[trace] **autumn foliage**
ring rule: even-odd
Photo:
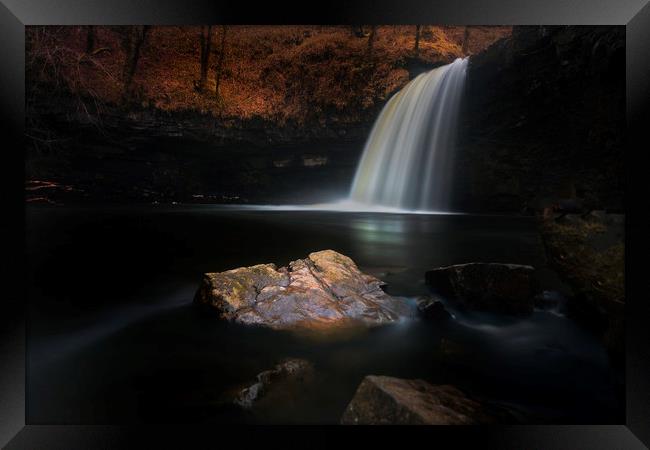
[[[130,27],[27,27],[27,70],[28,102],[44,94],[65,93],[90,102],[96,110],[103,105],[125,105],[168,111],[192,111],[224,118],[232,117],[244,119],[256,117],[282,122],[290,119],[298,123],[334,112],[354,120],[354,115],[381,102],[410,80],[406,62],[414,58],[416,26],[377,26],[373,36],[371,27],[328,26],[212,26],[206,86],[201,86],[201,27],[149,26],[146,39],[139,49],[138,60],[132,75],[127,67],[134,57],[123,43]],[[463,55],[464,38],[470,36],[467,54],[479,51],[510,32],[509,27],[469,27],[446,27],[420,26],[417,60],[430,65],[445,63]],[[125,73],[129,74],[128,94],[125,98]],[[219,78],[219,95],[214,89]]]

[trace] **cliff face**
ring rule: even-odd
[[[547,27],[514,27],[512,35],[470,59],[464,108],[460,133],[460,145],[457,153],[454,191],[457,208],[464,210],[497,211],[518,211],[540,207],[549,202],[565,198],[590,199],[596,208],[623,209],[625,106],[625,27],[571,26]]]

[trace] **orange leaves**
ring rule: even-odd
[[[366,55],[368,36],[357,37],[349,26],[228,26],[219,98],[214,95],[215,79],[215,65],[219,59],[219,33],[214,33],[206,92],[198,92],[196,85],[200,77],[200,27],[155,26],[151,28],[141,54],[133,82],[143,94],[143,102],[161,110],[189,110],[206,111],[224,120],[229,117],[244,118],[260,116],[280,121],[289,119],[300,122],[336,112],[342,120],[357,121],[360,112],[386,100],[388,96],[408,82],[408,72],[401,67],[404,59],[412,54],[415,36],[415,26],[377,26],[372,56]],[[108,50],[87,57],[90,63],[78,64],[76,58],[84,51],[85,35],[81,27],[48,27],[49,39],[41,44],[50,55],[55,49],[61,63],[57,75],[69,81],[69,85],[92,94],[107,102],[116,102],[120,95],[119,75],[125,56],[120,44],[121,29],[117,27],[96,27],[96,46]],[[446,27],[422,26],[419,57],[426,62],[447,62],[460,55],[460,38],[465,27]],[[503,30],[479,26],[472,36],[478,36],[475,46],[484,46],[503,34]],[[41,37],[33,28],[31,32],[34,38]]]

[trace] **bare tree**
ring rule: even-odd
[[[126,55],[125,63],[123,69],[123,75],[124,95],[128,94],[136,71],[141,49],[145,41],[150,26],[132,26],[127,29],[122,41],[122,45],[125,51]]]
[[[464,32],[462,51],[463,55],[467,55],[468,54],[469,40],[469,31],[470,27],[466,26]]]
[[[86,47],[86,54],[90,54],[94,49],[95,43],[95,27],[93,26],[87,26]]]
[[[367,52],[368,57],[372,56],[372,53],[376,36],[377,25],[372,25],[370,33],[368,37]]]
[[[415,58],[419,58],[419,48],[421,29],[421,25],[416,25],[415,41],[414,50],[414,54]]]
[[[219,90],[223,69],[223,64],[225,56],[225,45],[227,29],[227,25],[222,25],[222,33],[220,45],[219,57],[217,65],[215,69],[215,78],[216,82],[215,89],[215,93],[219,98]]]
[[[351,31],[354,36],[358,38],[362,38],[367,36],[367,34],[365,33],[362,25],[352,25],[351,27]]]
[[[200,45],[200,72],[199,91],[206,91],[208,70],[209,66],[209,58],[211,50],[212,36],[212,26],[201,26]]]

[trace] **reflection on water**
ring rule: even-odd
[[[600,343],[557,311],[538,311],[523,319],[465,311],[446,301],[455,318],[445,324],[434,324],[415,319],[372,329],[316,337],[225,324],[199,313],[189,305],[203,273],[271,261],[282,265],[315,251],[331,248],[349,256],[365,271],[381,276],[390,294],[414,298],[429,292],[422,275],[432,267],[472,261],[495,261],[542,266],[545,258],[532,220],[517,218],[450,215],[304,211],[257,211],[218,207],[181,206],[169,208],[29,208],[27,242],[30,308],[28,420],[45,423],[92,423],[159,422],[336,423],[362,378],[369,374],[380,374],[454,384],[472,394],[491,401],[515,406],[534,422],[611,423],[620,422],[623,400],[619,374],[611,369]],[[319,372],[315,385],[294,405],[272,409],[264,417],[247,417],[218,403],[224,391],[251,379],[286,356],[309,358]]]
[[[347,198],[341,200],[317,204],[293,205],[220,205],[215,207],[220,210],[226,209],[235,210],[272,211],[312,211],[329,212],[352,213],[381,213],[412,215],[453,215],[462,213],[441,210],[421,209],[408,209],[355,201]]]
[[[427,260],[445,259],[445,255],[449,255],[446,241],[436,237],[449,233],[448,224],[438,216],[408,216],[392,214],[364,214],[351,216],[346,223],[346,227],[350,230],[352,238],[353,252],[361,256],[360,261],[371,267],[379,264],[379,260],[385,260],[386,265],[408,267],[412,270],[418,270],[418,277],[421,278],[423,271],[428,269],[433,262],[426,264]],[[426,245],[432,240],[436,242],[435,246]]]
[[[395,257],[401,262],[405,256],[398,253],[403,247],[405,242],[404,229],[404,222],[398,217],[393,216],[383,217],[376,217],[361,217],[352,219],[349,225],[352,231],[353,240],[359,252],[364,253],[369,256],[377,256],[373,251],[377,245],[394,246],[396,253]]]

